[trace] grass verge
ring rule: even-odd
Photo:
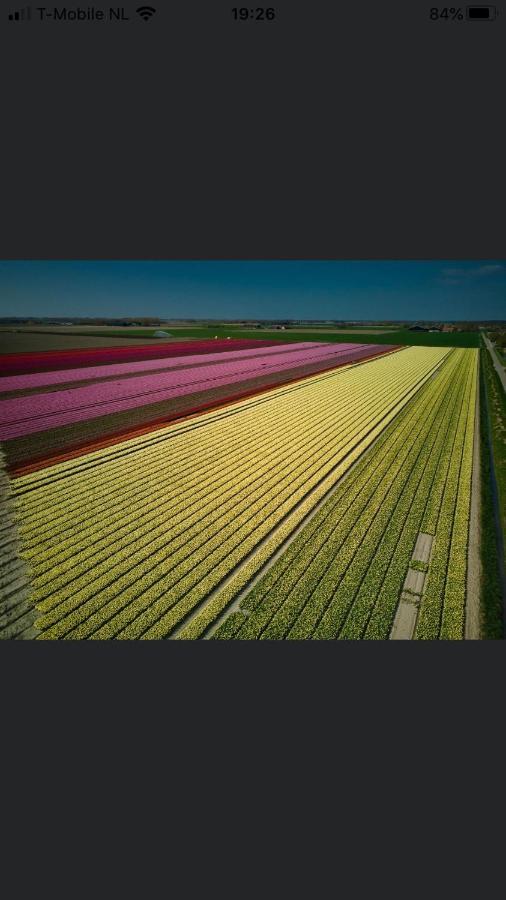
[[[503,588],[501,574],[504,569],[504,557],[501,564],[500,553],[505,552],[497,544],[502,543],[498,538],[494,505],[492,459],[493,455],[502,530],[504,535],[505,517],[504,503],[506,471],[504,447],[506,427],[506,413],[504,392],[491,362],[488,350],[481,349],[480,384],[481,500],[481,553],[482,575],[481,631],[482,639],[501,639],[504,635],[503,610]]]

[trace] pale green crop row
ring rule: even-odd
[[[452,360],[405,410],[262,579],[253,587],[240,607],[251,614],[246,618],[240,610],[232,614],[215,633],[217,638],[265,639],[294,638],[384,638],[388,637],[415,544],[434,485],[446,480],[447,461],[458,434],[468,447],[461,470],[459,500],[450,523],[444,522],[447,543],[452,534],[453,558],[446,553],[445,566],[452,575],[446,582],[445,617],[440,637],[463,637],[466,564],[476,378],[476,351],[457,351]],[[181,637],[199,636],[189,627]],[[437,508],[437,503],[431,502],[431,516]],[[431,604],[430,593],[424,603]]]
[[[268,539],[247,563],[242,567],[229,584],[222,588],[216,597],[206,604],[178,635],[178,639],[194,639],[200,637],[207,628],[234,600],[297,527],[320,500],[324,498],[330,489],[362,455],[364,447],[361,443],[350,453],[345,462],[340,464],[315,490],[310,497],[304,500],[290,516]],[[388,420],[378,425],[370,435],[369,443],[376,439],[388,422],[394,418],[399,409],[389,413]],[[241,605],[242,609],[249,609],[253,599],[251,591]],[[219,636],[222,637],[229,628],[229,619],[220,628]],[[240,612],[237,616],[238,626],[244,623],[244,615]],[[269,577],[269,572],[262,581],[262,588]]]
[[[416,489],[413,483],[408,484],[380,546],[376,557],[389,557],[389,563],[378,591],[375,605],[372,609],[365,633],[366,638],[385,638],[389,634],[407,571],[411,561],[418,534],[422,530],[422,521],[427,501],[431,497],[434,480],[439,469],[445,448],[452,439],[452,434],[455,430],[461,408],[467,403],[466,386],[471,361],[467,351],[460,351],[465,361],[447,397],[442,404],[434,430],[438,429],[433,442],[430,434],[417,466],[424,465],[425,469]],[[353,607],[353,613],[340,637],[356,636],[351,626],[355,619],[358,597]],[[373,566],[361,588],[362,593],[374,590],[375,586],[371,577]]]
[[[438,381],[429,383],[420,393],[428,394],[419,408],[413,402],[398,416],[395,437],[380,437],[371,458],[371,454],[366,454],[355,470],[353,476],[343,482],[329,500],[295,539],[277,563],[247,595],[240,607],[251,612],[259,607],[264,597],[269,593],[269,601],[275,610],[280,602],[288,597],[292,589],[298,594],[299,580],[308,563],[305,558],[305,552],[310,559],[315,558],[319,546],[330,537],[335,537],[338,520],[350,509],[357,510],[365,503],[364,492],[377,470],[383,475],[387,473],[417,420],[430,408],[434,391],[442,391]],[[252,579],[256,573],[294,528],[289,525],[284,528],[279,540],[271,540],[255,557],[241,573],[240,583],[229,585],[184,628],[179,637],[184,638],[198,638],[214,619]],[[254,637],[248,630],[253,623],[250,619],[245,625],[244,614],[235,612],[220,628],[215,637],[222,638],[232,637],[244,624],[243,637]],[[295,523],[291,520],[291,526],[298,525],[311,508],[300,509]],[[454,366],[446,365],[444,374],[445,384],[452,376]],[[272,614],[262,603],[261,615],[267,623]],[[282,573],[284,580],[279,586],[278,595],[272,590]],[[331,512],[337,507],[338,515],[331,520]]]
[[[461,639],[464,633],[467,554],[474,431],[478,369],[477,351],[467,351],[472,355],[465,397],[450,452],[445,461],[444,486],[438,515],[433,517],[431,523],[435,535],[425,589],[415,635],[419,639]]]
[[[431,480],[430,463],[435,460],[435,444],[443,419],[441,407],[434,406],[420,417],[420,427],[414,426],[411,434],[389,469],[386,477],[381,485],[368,485],[370,499],[364,513],[356,523],[347,538],[337,571],[342,578],[336,586],[334,573],[328,579],[334,587],[330,602],[312,635],[315,638],[332,639],[338,635],[343,638],[358,638],[363,636],[390,563],[396,552],[398,539],[405,527],[407,517],[418,507],[413,498],[420,497],[424,506]],[[301,635],[300,626],[298,632],[294,629],[292,636]],[[425,490],[419,490],[423,482]]]
[[[430,381],[420,392],[419,397],[405,408],[391,425],[381,434],[373,448],[365,454],[355,468],[351,476],[343,480],[328,500],[295,539],[277,562],[247,595],[240,607],[250,613],[259,610],[262,621],[258,634],[284,600],[289,600],[290,592],[297,589],[299,581],[312,561],[317,559],[330,540],[337,541],[337,528],[352,507],[357,516],[363,511],[367,502],[369,486],[373,480],[380,481],[386,475],[413,428],[433,402],[434,392],[443,390],[440,385]],[[233,612],[214,635],[218,639],[228,639],[234,636],[245,623],[243,612]],[[448,364],[438,380],[446,382],[453,376],[454,366]],[[198,636],[187,629],[182,636]],[[269,603],[264,601],[269,594]]]
[[[390,631],[397,604],[413,552],[427,500],[430,493],[442,450],[450,435],[455,412],[466,399],[463,395],[462,378],[451,386],[448,395],[426,433],[426,438],[415,461],[380,541],[351,607],[348,617],[339,634],[340,638],[372,637],[378,630],[379,622],[384,622],[381,637],[387,637]]]
[[[475,417],[475,412],[478,369],[476,364],[474,376],[462,457],[453,527],[443,605],[443,614],[440,632],[441,639],[460,639],[464,633],[465,617],[466,582],[462,575],[467,569],[468,541],[469,534]]]

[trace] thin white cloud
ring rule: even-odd
[[[478,269],[477,274],[491,274],[496,272],[501,271],[505,268],[502,264],[487,264],[483,265]]]
[[[469,279],[486,276],[499,273],[505,269],[504,264],[485,264],[470,268],[463,268],[451,267],[442,269],[442,277],[447,282],[452,279],[458,279],[459,282]]]

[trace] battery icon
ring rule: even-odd
[[[468,20],[477,21],[490,21],[495,19],[497,14],[495,6],[489,6],[479,5],[477,6],[467,6],[466,11],[466,16]]]

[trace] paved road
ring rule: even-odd
[[[489,339],[483,333],[485,344],[489,351],[495,368],[498,374],[503,386],[506,393],[506,374],[504,366],[501,363]]]

